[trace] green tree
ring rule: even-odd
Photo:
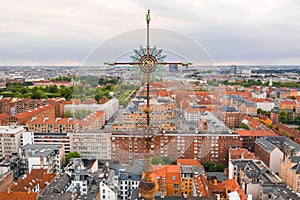
[[[71,111],[70,110],[66,110],[64,113],[64,118],[69,118],[73,117],[73,115]]]
[[[215,171],[220,172],[224,172],[225,167],[224,164],[217,164],[215,167]]]
[[[295,100],[297,98],[294,96],[290,96],[290,99]]]
[[[59,92],[61,96],[65,98],[67,101],[71,99],[72,97],[72,90],[71,89],[66,87],[62,87]]]
[[[300,114],[296,114],[298,115],[294,118],[296,119],[294,120],[296,125],[300,125]]]
[[[243,123],[241,123],[239,127],[240,128],[242,128],[246,130],[250,130],[250,128],[247,124]]]
[[[49,90],[48,88],[49,93],[58,93],[59,91],[59,89],[57,85],[52,85],[54,86],[49,86]]]
[[[65,160],[64,166],[65,165],[66,166],[69,162],[71,158],[81,158],[81,156],[78,152],[74,151],[76,152],[70,152],[66,155]]]
[[[278,115],[279,119],[279,121],[284,124],[287,123],[287,112],[285,110],[281,110],[279,113],[279,117]]]
[[[32,92],[32,98],[34,99],[38,99],[47,98],[47,95],[41,90],[36,90]]]
[[[91,113],[91,111],[89,110],[76,110],[74,113],[74,118],[77,119],[82,119],[87,116],[87,115]]]
[[[206,163],[201,163],[203,166],[205,170],[205,171],[209,171],[209,169],[214,167],[213,163],[212,163],[204,162]]]
[[[156,165],[160,165],[158,164],[164,165],[164,162],[161,157],[153,157],[151,160],[151,164]]]

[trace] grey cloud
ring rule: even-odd
[[[298,64],[300,48],[300,12],[300,2],[296,0],[274,0],[270,1],[252,0],[248,1],[230,0],[209,1],[205,0],[191,0],[187,1],[177,0],[122,0],[102,1],[90,0],[86,1],[72,0],[61,1],[57,0],[27,0],[23,1],[11,0],[1,0],[0,5],[0,65],[29,62],[34,59],[41,64],[63,63],[71,60],[79,64],[93,47],[111,37],[122,32],[145,27],[144,16],[148,8],[152,9],[152,19],[151,26],[156,28],[171,29],[186,34],[202,44],[217,63],[228,62],[251,63],[258,64],[263,63],[286,62]]]

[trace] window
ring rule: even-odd
[[[178,194],[179,192],[178,191],[174,191],[174,194]]]
[[[179,188],[179,184],[174,184],[173,187],[175,188]]]
[[[176,180],[176,176],[172,176],[172,180]]]

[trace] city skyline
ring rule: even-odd
[[[75,2],[46,1],[38,2],[28,0],[24,2],[2,1],[0,10],[1,14],[0,22],[1,31],[0,35],[1,47],[0,65],[32,65],[32,61],[37,65],[80,65],[91,50],[112,37],[121,33],[145,27],[141,18],[148,7],[152,10],[153,28],[157,28],[176,31],[191,38],[204,47],[215,64],[272,64],[276,65],[285,64],[297,65],[300,61],[299,54],[300,49],[299,44],[300,38],[298,34],[300,27],[299,19],[300,15],[297,11],[300,5],[297,1],[282,1],[278,0],[270,2],[252,1],[248,2],[230,1],[209,2],[205,1],[191,1],[187,3],[183,1],[166,1],[162,2],[156,1],[112,1],[108,3],[103,1]]]

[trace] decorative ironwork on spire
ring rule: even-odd
[[[119,65],[132,65],[139,66],[140,70],[145,74],[146,78],[147,102],[145,111],[146,115],[146,124],[141,124],[141,128],[145,128],[144,139],[146,144],[146,148],[145,158],[146,162],[143,168],[143,177],[138,187],[139,192],[144,200],[152,200],[154,199],[159,187],[157,182],[153,175],[154,170],[151,164],[152,152],[151,145],[152,147],[155,131],[151,130],[150,121],[150,97],[149,93],[150,79],[150,74],[154,72],[158,65],[168,65],[175,64],[183,66],[188,66],[192,64],[192,63],[184,61],[182,62],[165,62],[166,55],[161,55],[163,49],[157,50],[156,47],[150,48],[150,27],[149,29],[151,19],[150,14],[149,8],[146,17],[147,29],[146,40],[147,38],[146,48],[140,46],[140,50],[134,50],[135,54],[136,55],[130,56],[134,62],[108,62],[103,64],[112,66]]]

